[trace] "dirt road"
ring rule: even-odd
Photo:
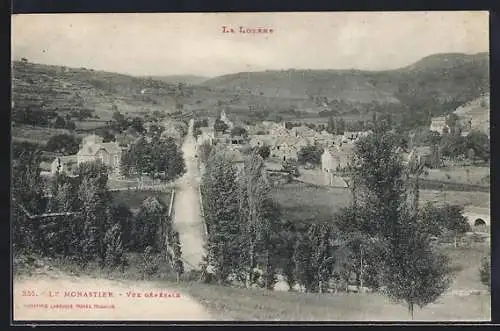
[[[176,192],[174,204],[174,227],[179,233],[182,246],[182,254],[185,260],[191,265],[197,267],[202,260],[203,252],[203,232],[204,230],[202,221],[198,191],[200,175],[195,156],[196,152],[196,140],[192,135],[194,122],[192,119],[189,124],[188,134],[182,147],[186,164],[187,171],[184,176],[176,182]],[[192,269],[189,265],[185,265],[186,270]]]
[[[68,321],[73,320],[90,320],[117,321],[122,320],[131,321],[135,320],[160,321],[206,320],[212,319],[205,308],[191,298],[173,288],[166,288],[154,282],[144,281],[129,281],[98,279],[65,275],[58,275],[57,278],[44,275],[14,280],[13,315],[15,321],[24,320]]]

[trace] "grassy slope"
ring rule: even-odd
[[[116,104],[121,113],[138,113],[145,110],[156,110],[163,111],[174,110],[175,102],[171,90],[171,85],[162,82],[115,73],[91,70],[83,68],[68,68],[57,66],[15,62],[13,64],[12,76],[13,80],[13,101],[20,106],[43,107],[65,113],[70,109],[89,109],[94,110],[96,115],[103,119],[111,119],[112,111],[112,105]],[[141,90],[148,88],[152,93],[145,95],[141,94]]]
[[[394,303],[379,294],[321,294],[288,292],[275,292],[259,289],[243,289],[204,284],[199,283],[185,277],[183,282],[176,284],[167,264],[162,262],[158,275],[144,279],[142,272],[142,259],[140,254],[128,254],[130,265],[125,271],[104,272],[91,263],[85,271],[70,263],[53,260],[43,262],[53,267],[54,277],[62,277],[66,274],[75,275],[90,275],[95,278],[125,280],[134,288],[134,282],[150,283],[159,288],[174,288],[186,293],[205,306],[216,320],[289,321],[298,320],[321,321],[383,321],[408,320],[409,316],[404,305]],[[486,294],[465,296],[446,294],[435,303],[415,312],[415,320],[445,321],[450,320],[488,320],[490,316],[490,297]],[[474,290],[483,289],[479,281],[478,269],[480,259],[487,254],[489,247],[484,245],[470,249],[447,247],[442,250],[453,259],[454,268],[457,272],[451,290],[470,289]],[[17,275],[26,275],[26,270],[14,269]]]

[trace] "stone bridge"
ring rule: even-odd
[[[469,223],[472,227],[484,225],[489,226],[491,225],[490,216],[490,210],[489,208],[468,206],[464,208],[463,216],[467,217]]]

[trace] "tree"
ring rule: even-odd
[[[309,145],[301,148],[298,153],[298,162],[303,165],[306,164],[317,165],[321,164],[321,157],[323,152],[323,148],[318,145]]]
[[[471,230],[470,225],[464,215],[463,217],[463,207],[459,205],[453,205],[447,204],[443,206],[435,206],[429,203],[427,203],[419,213],[419,223],[421,226],[421,230],[431,236],[441,237],[447,234],[452,234],[455,248],[458,244],[458,239],[466,233],[466,232]]]
[[[158,253],[150,246],[148,246],[144,249],[143,256],[143,257],[144,278],[149,277],[153,275],[158,272],[160,265],[160,257]]]
[[[144,137],[134,142],[129,150],[122,154],[122,162],[121,166],[123,173],[129,176],[134,172],[139,174],[146,173],[153,179],[158,178],[167,181],[173,180],[184,174],[186,170],[183,154],[179,147],[176,143],[174,138],[168,137],[165,139],[152,140],[149,143]]]
[[[113,113],[112,118],[115,123],[114,124],[115,127],[118,132],[125,130],[128,124],[125,116],[120,112],[116,109]]]
[[[268,145],[265,145],[257,147],[258,154],[265,160],[269,158],[270,154],[270,147]]]
[[[25,251],[32,251],[37,249],[39,242],[37,239],[37,227],[27,216],[23,208],[33,214],[37,214],[42,211],[43,207],[42,199],[43,195],[43,191],[41,185],[42,181],[39,168],[40,160],[40,152],[35,145],[23,144],[18,144],[14,143],[12,149],[12,156],[11,196],[12,202],[11,206],[12,220],[12,243],[14,253]]]
[[[48,141],[45,146],[47,151],[52,152],[61,153],[65,155],[72,155],[78,152],[81,139],[80,139],[73,135],[67,134],[56,135],[51,137]]]
[[[487,257],[483,259],[479,272],[481,281],[487,288],[490,293],[491,291],[491,268],[490,259],[491,258]]]
[[[110,209],[110,215],[111,221],[119,225],[121,230],[121,237],[123,244],[124,248],[127,249],[131,248],[132,240],[132,231],[134,224],[135,220],[132,213],[127,205],[122,203],[113,204]]]
[[[328,122],[326,130],[327,132],[332,134],[336,134],[336,124],[333,118],[334,117],[330,117],[328,121]]]
[[[313,287],[313,274],[311,262],[311,257],[312,249],[311,244],[307,235],[302,233],[298,235],[295,246],[295,250],[293,260],[294,260],[295,268],[294,277],[298,284],[304,288],[306,292],[310,292]]]
[[[299,177],[300,175],[298,168],[298,163],[296,159],[290,158],[288,159],[287,159],[282,162],[282,170],[289,173],[290,177],[289,176],[289,181],[293,180],[292,179],[292,177]]]
[[[437,253],[433,251],[426,236],[421,234],[411,223],[406,229],[408,234],[405,240],[398,243],[397,248],[391,250],[384,274],[384,280],[387,295],[396,301],[401,301],[405,302],[412,319],[414,315],[414,307],[418,306],[421,308],[433,302],[446,291],[451,283],[450,275],[449,260],[444,254]]]
[[[214,131],[220,133],[225,133],[226,131],[229,127],[226,123],[218,118],[215,120],[214,127]]]
[[[54,123],[54,128],[59,128],[61,129],[66,128],[66,122],[64,118],[60,116],[57,116]]]
[[[439,145],[435,144],[433,145],[432,146],[431,157],[430,166],[435,169],[441,167],[443,163],[441,156],[441,151]]]
[[[238,187],[236,180],[236,170],[228,158],[223,151],[215,150],[210,156],[206,169],[203,175],[200,187],[203,199],[203,205],[205,220],[208,229],[207,250],[207,264],[214,269],[215,278],[219,284],[225,283],[228,277],[238,262],[240,255],[239,241],[238,238],[240,230],[238,220],[239,216]]]
[[[180,240],[178,231],[175,231],[172,236],[172,247],[173,253],[172,262],[173,268],[176,273],[177,282],[178,284],[180,280],[180,276],[184,273],[184,265],[182,259],[182,253]]]
[[[264,281],[263,287],[268,288],[272,288],[275,282],[276,256],[276,251],[275,246],[277,243],[279,212],[270,195],[270,186],[265,175],[265,167],[263,159],[255,151],[245,163],[240,179],[238,195],[239,205],[240,233],[240,242],[241,256],[240,264],[246,286],[249,287],[252,282],[252,275],[254,268],[258,265],[259,259],[264,267],[264,271],[263,275]]]
[[[136,251],[141,251],[145,249],[149,246],[156,252],[162,247],[162,238],[157,237],[164,222],[170,224],[167,213],[169,213],[165,205],[156,197],[147,197],[142,203],[135,219],[135,223],[131,231],[131,236],[133,239],[133,249]]]
[[[248,134],[247,130],[241,127],[237,126],[231,130],[231,136],[233,137],[237,136],[246,137]]]
[[[408,186],[406,182],[407,173],[397,148],[397,140],[394,134],[384,129],[376,129],[375,133],[359,140],[356,144],[352,170],[357,186],[361,189],[362,197],[360,205],[368,222],[364,231],[369,237],[373,237],[383,247],[380,251],[381,261],[379,268],[381,275],[381,284],[385,289],[385,293],[395,301],[405,302],[412,317],[415,304],[422,307],[436,300],[447,288],[449,284],[449,262],[443,254],[434,251],[431,246],[428,234],[421,231],[417,223],[418,215],[415,211],[415,207],[408,204]]]
[[[123,267],[126,263],[125,251],[123,245],[121,237],[121,229],[119,224],[115,224],[109,229],[107,231],[104,237],[104,242],[106,246],[105,259],[105,263],[107,267],[113,268],[119,266]]]
[[[206,164],[208,160],[213,149],[213,145],[208,141],[204,141],[203,143],[198,146],[198,153],[201,163],[202,161],[205,165]]]
[[[144,133],[145,131],[144,125],[144,121],[142,118],[138,117],[133,117],[133,118],[129,120],[129,126],[131,126],[136,132],[140,133]]]
[[[78,198],[81,204],[80,208],[81,212],[81,221],[83,224],[83,237],[81,245],[83,253],[82,258],[82,263],[85,264],[89,261],[98,258],[102,266],[105,261],[105,254],[106,248],[104,242],[104,237],[106,232],[110,225],[110,217],[109,208],[112,199],[107,187],[108,175],[108,171],[105,165],[100,162],[86,162],[79,165],[76,171],[77,176],[78,194]]]
[[[443,136],[441,140],[441,148],[443,156],[455,158],[459,156],[464,155],[466,151],[465,138],[460,135],[453,135],[449,134]]]
[[[489,139],[487,135],[481,132],[475,131],[471,131],[466,137],[464,143],[466,150],[473,149],[475,156],[476,156],[484,161],[488,161],[490,158],[490,143]]]
[[[339,135],[343,135],[345,131],[346,126],[345,122],[343,118],[339,118],[336,122],[336,134]]]

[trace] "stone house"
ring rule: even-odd
[[[291,158],[296,159],[298,158],[298,153],[301,148],[306,146],[310,143],[307,139],[299,137],[289,136],[281,136],[276,138],[273,145],[271,145],[271,152],[270,150],[271,157],[277,158],[283,161]]]
[[[83,139],[81,147],[76,156],[78,165],[85,162],[91,162],[99,160],[110,169],[111,174],[116,174],[117,176],[120,172],[120,164],[122,152],[122,149],[117,142],[112,142],[104,143],[101,137],[94,135],[90,135]]]

